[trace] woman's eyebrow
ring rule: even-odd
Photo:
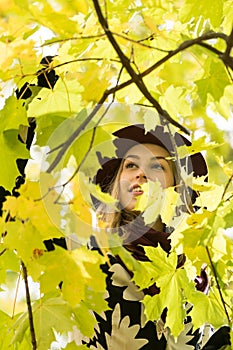
[[[167,161],[168,161],[167,157],[161,156],[154,156],[149,159],[153,161],[159,159],[163,159]],[[132,158],[136,159],[140,159],[140,156],[134,155],[135,154],[130,155],[130,154],[126,156],[125,159]]]
[[[140,157],[136,155],[127,155],[125,158],[125,159],[130,158],[140,159]]]
[[[167,160],[167,158],[163,156],[155,156],[150,158],[152,159],[150,160],[154,160],[161,159]]]

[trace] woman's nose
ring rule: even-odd
[[[138,179],[142,179],[147,180],[147,177],[145,173],[142,169],[139,168],[137,172],[136,177]]]

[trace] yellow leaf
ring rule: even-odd
[[[220,145],[214,142],[211,142],[206,139],[206,136],[202,136],[196,140],[192,140],[192,145],[190,146],[184,146],[178,147],[178,152],[181,159],[189,154],[190,155],[207,150],[213,149],[220,146]]]
[[[227,254],[227,243],[226,238],[224,235],[224,230],[220,228],[219,229],[213,239],[212,246],[212,250],[213,248],[214,255],[212,258],[212,259],[214,262],[218,262],[222,257],[223,255]]]
[[[185,92],[183,88],[177,87],[170,85],[167,89],[165,93],[161,96],[159,100],[160,102],[165,108],[173,117],[185,116],[192,115],[191,106],[185,98],[184,92]]]
[[[134,210],[137,210],[143,212],[143,217],[145,221],[146,224],[150,224],[153,222],[155,222],[159,215],[161,211],[161,208],[163,204],[163,194],[161,185],[159,181],[154,182],[149,180],[148,182],[142,185],[143,194],[137,198],[137,202],[135,207]]]
[[[19,221],[9,222],[6,225],[7,230],[7,234],[4,239],[4,246],[12,251],[16,250],[19,257],[26,263],[34,257],[35,251],[43,251],[45,248],[42,237],[39,231],[34,227],[30,221],[24,223]]]
[[[60,216],[61,206],[55,203],[56,198],[58,197],[58,193],[53,190],[49,191],[46,196],[42,198],[40,190],[40,183],[36,182],[26,182],[20,189],[20,196],[16,198],[17,197],[7,197],[7,199],[3,206],[3,210],[8,210],[13,218],[14,217],[23,222],[30,222],[34,229],[38,231],[43,238],[61,237],[63,235],[61,230],[60,223],[61,218]]]
[[[208,191],[200,193],[199,197],[196,199],[195,204],[196,205],[200,207],[204,207],[208,209],[206,210],[213,211],[217,208],[221,201],[224,190],[224,186],[222,185],[214,185],[212,189]]]
[[[70,16],[75,15],[79,12],[80,12],[86,15],[88,12],[88,4],[86,0],[59,0],[55,1],[63,8],[60,11]]]
[[[84,72],[79,72],[77,77],[80,84],[84,87],[84,91],[82,92],[82,96],[84,100],[89,101],[93,101],[98,102],[107,88],[109,83],[106,77],[107,77],[107,72],[96,64],[94,63],[86,63],[85,65]]]
[[[228,177],[232,176],[233,172],[233,162],[231,161],[230,161],[226,163],[224,161],[223,156],[216,156],[216,159],[219,165],[224,172]]]
[[[172,220],[176,213],[175,212],[176,208],[180,202],[180,194],[177,192],[176,192],[174,187],[169,187],[164,190],[164,196],[163,205],[161,211],[161,216],[163,223],[164,223],[168,226],[170,226]]]
[[[200,192],[201,192],[213,190],[215,188],[215,184],[208,182],[204,181],[206,180],[206,176],[202,176],[197,178],[193,177],[192,189],[195,191]]]

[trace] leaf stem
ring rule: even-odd
[[[29,322],[30,332],[31,336],[32,350],[36,350],[37,349],[37,345],[35,331],[33,319],[33,315],[32,310],[31,301],[29,288],[28,281],[27,269],[22,260],[21,263],[23,274],[23,276],[25,284],[26,298],[28,312]]]

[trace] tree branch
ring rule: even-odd
[[[227,47],[225,53],[226,56],[230,56],[233,45],[233,27],[232,30],[230,34],[227,39]]]
[[[51,172],[57,165],[68,148],[80,133],[85,128],[95,115],[101,107],[109,95],[114,94],[119,91],[126,87],[135,82],[134,79],[142,81],[142,78],[146,76],[170,59],[170,58],[192,46],[197,44],[206,48],[219,55],[221,52],[202,42],[204,41],[218,38],[227,41],[228,37],[225,33],[220,33],[210,32],[212,33],[207,33],[197,38],[185,41],[176,49],[170,52],[165,56],[150,67],[140,74],[136,74],[136,73],[131,66],[128,59],[120,49],[120,54],[123,54],[123,59],[126,64],[131,67],[131,71],[134,77],[128,80],[109,89],[105,90],[102,96],[93,110],[87,118],[71,135],[67,141],[57,147],[57,149],[61,148],[60,151],[46,172]],[[165,119],[173,124],[173,119],[170,120],[168,115],[166,113],[158,103],[151,95],[146,88],[148,97],[148,93],[153,100],[149,100],[154,107],[154,101],[157,108],[158,112],[162,112],[162,116],[166,117]],[[184,129],[178,124],[177,126],[182,129]],[[104,19],[104,24],[107,25],[106,21]],[[108,26],[106,30],[109,34]],[[115,40],[112,34],[111,38]],[[186,134],[187,132],[186,128],[185,130]]]
[[[217,49],[212,48],[211,46],[203,43],[203,41],[208,40],[210,40],[214,38],[218,38],[222,39],[226,41],[227,40],[227,36],[225,34],[221,33],[208,33],[210,34],[205,34],[197,38],[185,41],[176,49],[172,51],[171,51],[165,56],[140,74],[141,78],[146,76],[159,67],[171,58],[180,52],[184,51],[188,48],[197,44],[209,49],[209,50],[213,51]],[[115,88],[115,92],[116,92],[128,86],[133,83],[133,79],[130,79],[125,82],[119,85]],[[218,51],[218,50],[214,52],[219,55],[222,52]],[[108,89],[109,92],[114,89]]]
[[[30,294],[28,282],[28,279],[27,270],[25,265],[22,260],[21,263],[23,273],[24,283],[25,281],[26,299],[28,312],[29,322],[30,332],[31,336],[32,350],[36,350],[37,348],[37,344],[36,339],[34,326],[33,319],[33,315],[32,311]]]
[[[50,166],[47,171],[47,172],[51,172],[56,166],[57,165],[67,149],[78,136],[81,131],[85,129],[89,122],[91,120],[101,107],[104,102],[108,96],[112,94],[113,95],[111,105],[114,101],[115,97],[115,90],[119,82],[120,77],[123,69],[123,67],[121,67],[117,80],[116,86],[112,89],[110,90],[106,90],[102,97],[94,109],[86,119],[80,126],[79,128],[74,131],[74,132],[67,141],[56,147],[56,149],[62,148],[61,149],[55,159]],[[106,113],[107,111],[105,111],[105,112],[100,118],[96,125],[97,126],[100,122]],[[94,136],[95,132],[94,130],[92,136],[93,140],[91,142],[91,146],[94,140]],[[90,148],[90,146],[87,152],[88,154],[90,150]],[[54,150],[54,149],[50,151],[51,154]],[[77,173],[77,170],[74,175],[72,177]],[[110,108],[108,106],[107,110]],[[84,160],[83,158],[82,162],[82,164]],[[87,154],[84,157],[86,158]]]
[[[115,50],[119,57],[123,65],[131,77],[133,81],[138,88],[147,99],[156,109],[159,115],[163,118],[163,122],[167,123],[171,123],[187,134],[189,134],[188,130],[182,125],[177,122],[169,115],[167,111],[164,110],[158,102],[151,94],[148,90],[142,79],[141,75],[136,73],[132,67],[129,59],[123,52],[108,27],[108,24],[102,13],[98,0],[93,0],[94,7],[98,17],[99,22],[104,30],[111,44]]]
[[[222,52],[217,49],[206,43],[200,42],[202,43],[198,43],[198,45],[207,49],[215,54],[219,56],[222,55]]]
[[[178,48],[170,52],[164,57],[153,65],[144,71],[141,75],[143,78],[146,74],[147,75],[174,56],[180,52],[185,50],[188,48],[197,44],[199,44],[203,41],[220,38],[226,41],[227,40],[227,36],[225,34],[221,33],[210,32],[210,33],[203,34],[203,35],[197,38],[185,41],[178,46]]]
[[[52,171],[56,166],[59,162],[66,151],[70,145],[71,145],[81,132],[81,131],[85,129],[85,128],[99,110],[109,94],[106,92],[105,92],[102,97],[99,101],[97,105],[95,106],[93,110],[85,120],[71,135],[67,140],[67,141],[63,143],[63,145],[61,149],[47,170],[48,173],[52,172]],[[59,148],[59,147],[60,146],[56,147]]]
[[[227,38],[226,40],[226,44],[227,44],[225,52],[220,57],[226,66],[227,67],[231,68],[232,72],[233,70],[233,57],[230,56],[233,45],[233,27],[232,30],[230,34]]]

